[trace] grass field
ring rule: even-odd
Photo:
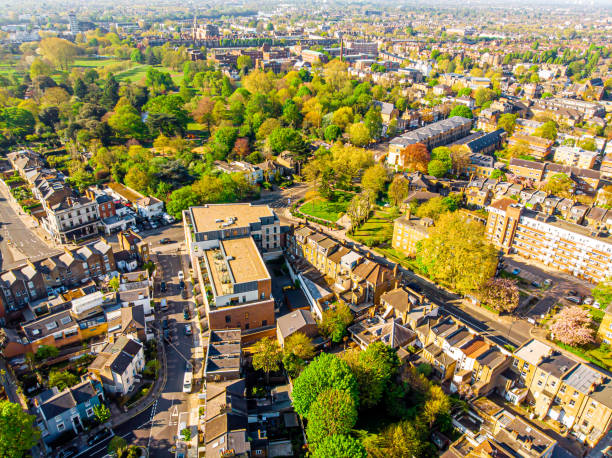
[[[107,66],[116,63],[122,62],[121,60],[115,59],[104,59],[86,58],[81,59],[76,59],[73,64],[74,67],[89,68],[98,68]]]
[[[317,198],[306,203],[300,207],[300,211],[305,214],[311,216],[332,222],[337,221],[340,217],[341,213],[345,212],[349,202],[331,202],[325,199]]]
[[[145,77],[147,70],[154,66],[148,65],[137,65],[127,70],[117,73],[116,76],[117,80],[120,81],[139,82]],[[171,69],[166,67],[158,66],[154,67],[163,72],[169,72],[175,84],[179,85],[182,80],[183,76],[182,72],[175,72]]]
[[[398,211],[394,208],[381,208],[375,210],[365,223],[355,230],[351,237],[356,240],[367,245],[368,240],[376,241],[380,243],[387,242],[390,244],[393,233],[393,229],[394,219],[399,217]]]

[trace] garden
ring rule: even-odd
[[[332,191],[330,198],[317,197],[303,204],[299,209],[300,212],[306,215],[310,216],[330,222],[336,222],[346,211],[352,197],[351,193],[340,191]]]

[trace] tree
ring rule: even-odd
[[[594,342],[594,338],[593,322],[588,311],[579,306],[570,306],[562,309],[555,317],[554,322],[550,328],[553,337],[566,345],[575,346],[585,345]]]
[[[10,458],[20,458],[26,456],[28,452],[38,441],[40,437],[40,431],[34,424],[36,417],[23,411],[21,405],[3,399],[0,403],[0,456]]]
[[[460,196],[456,194],[452,194],[445,197],[436,197],[430,199],[418,206],[415,212],[415,215],[420,218],[428,217],[437,220],[442,215],[448,212],[456,211],[459,207]]]
[[[430,159],[430,155],[426,146],[421,143],[417,143],[406,146],[400,153],[401,161],[408,170],[415,171],[419,171],[423,173],[427,172],[427,166]]]
[[[59,355],[59,351],[56,347],[49,345],[40,345],[36,351],[35,356],[38,361],[41,361],[49,359],[53,359]]]
[[[414,423],[406,420],[387,426],[380,435],[376,435],[368,436],[364,441],[364,445],[367,451],[369,457],[376,458],[399,457],[416,457],[423,456],[423,449],[426,442],[422,437],[422,432],[418,430]]]
[[[185,442],[189,442],[191,439],[191,428],[185,428],[181,430],[181,435],[183,439]]]
[[[111,414],[109,409],[106,405],[102,404],[99,404],[93,408],[95,419],[101,424],[105,423],[110,420]]]
[[[422,414],[430,429],[434,426],[433,425],[437,418],[450,412],[450,401],[447,395],[442,390],[441,386],[432,384],[429,389],[428,398],[425,403]]]
[[[331,337],[332,341],[337,343],[341,341],[346,334],[346,330],[347,328],[353,320],[353,316],[348,306],[342,303],[333,308],[326,310],[323,314],[323,318],[319,324],[319,329],[322,334],[326,336]]]
[[[593,298],[600,304],[600,308],[604,309],[608,307],[612,302],[612,282],[609,278],[607,281],[600,282],[592,291]]]
[[[210,125],[213,119],[212,114],[215,103],[211,98],[207,96],[203,96],[198,102],[196,109],[191,114],[198,123],[206,124],[207,129],[210,131]]]
[[[344,130],[352,123],[354,118],[353,109],[349,106],[339,107],[333,114],[332,117],[332,122],[339,127]]]
[[[118,454],[120,450],[121,450],[127,447],[127,442],[123,437],[119,436],[115,436],[109,441],[108,445],[107,450],[109,454]]]
[[[273,130],[268,138],[269,144],[274,153],[279,154],[282,152],[287,150],[301,155],[305,154],[308,148],[301,135],[300,132],[292,128],[278,128]]]
[[[253,68],[253,63],[251,57],[248,55],[241,55],[237,57],[237,62],[236,66],[239,71],[247,70]]]
[[[562,197],[570,197],[575,184],[573,180],[563,173],[558,173],[549,178],[543,188],[546,192]]]
[[[52,63],[62,71],[68,72],[70,67],[78,52],[78,46],[64,39],[53,37],[47,37],[40,41],[40,51],[43,57]]]
[[[430,161],[427,168],[429,175],[439,178],[444,177],[448,172],[450,168],[447,164],[439,160],[435,159]]]
[[[333,388],[328,388],[321,392],[311,406],[307,416],[308,420],[306,432],[309,442],[315,445],[323,440],[326,436],[341,434],[348,434],[355,424],[357,420],[357,412],[355,401],[350,394],[345,391]]]
[[[310,338],[303,333],[297,332],[290,335],[284,342],[283,355],[283,365],[285,369],[290,375],[292,377],[296,377],[302,371],[306,364],[305,360],[311,360],[314,356],[314,347]]]
[[[312,453],[312,458],[366,458],[366,451],[362,444],[359,440],[347,435],[333,435],[325,438],[320,441]]]
[[[302,115],[298,106],[293,100],[290,99],[286,101],[283,107],[283,115],[282,117],[285,123],[287,123],[291,128],[299,127],[302,121]]]
[[[115,111],[108,120],[109,126],[120,136],[129,138],[142,139],[146,136],[146,127],[140,115],[136,109],[125,100],[125,102],[119,102],[115,108]]]
[[[498,120],[497,127],[505,130],[509,136],[513,134],[515,126],[517,117],[518,116],[514,114],[506,113],[500,116]]]
[[[39,113],[39,118],[40,122],[49,127],[54,128],[55,124],[57,124],[60,120],[59,113],[59,109],[56,107],[44,107]]]
[[[388,179],[386,170],[382,164],[377,164],[365,170],[361,181],[362,189],[370,194],[375,197],[384,190],[386,183]]]
[[[382,121],[381,112],[379,108],[373,105],[367,112],[364,118],[364,122],[370,134],[370,137],[374,139],[378,139],[382,132],[382,128],[383,124]]]
[[[270,372],[279,370],[282,357],[282,352],[278,343],[275,338],[265,337],[256,343],[253,348],[253,366],[255,370],[264,370],[269,383],[269,376]]]
[[[177,219],[181,218],[182,211],[192,206],[200,205],[202,202],[201,196],[193,191],[192,186],[186,186],[176,190],[171,193],[166,206],[168,213]]]
[[[449,148],[451,152],[451,160],[452,168],[455,174],[458,175],[462,174],[463,172],[470,163],[471,150],[465,145],[453,145]]]
[[[342,134],[342,131],[340,127],[334,124],[331,124],[325,128],[324,135],[325,140],[329,142],[333,142],[337,140]]]
[[[471,119],[473,118],[473,114],[472,110],[468,107],[464,105],[460,104],[452,108],[449,114],[449,117],[458,116],[459,116]]]
[[[151,184],[152,178],[148,172],[144,171],[138,167],[131,167],[127,173],[124,178],[124,181],[127,186],[140,192],[144,192],[148,189]]]
[[[512,279],[492,278],[484,284],[479,293],[480,300],[485,304],[501,312],[512,312],[518,307],[520,296],[517,281]]]
[[[375,342],[369,346],[365,351],[355,349],[345,352],[342,357],[348,364],[356,378],[359,391],[359,403],[360,407],[366,409],[376,406],[381,400],[384,394],[396,378],[400,364],[396,351],[382,342]]]
[[[556,140],[557,136],[557,124],[551,120],[546,122],[536,129],[535,134],[536,136],[554,141]]]
[[[487,102],[494,99],[495,92],[490,89],[486,88],[478,88],[474,94],[475,104],[480,107],[484,105]]]
[[[593,138],[588,138],[578,142],[578,146],[585,150],[590,151],[597,151],[597,147],[595,142]]]
[[[39,58],[35,58],[30,66],[29,73],[31,79],[33,80],[39,76],[50,76],[53,70],[51,66],[48,62],[43,59]]]
[[[353,145],[358,146],[364,146],[368,144],[371,140],[370,132],[367,126],[364,123],[359,122],[352,124],[348,127],[349,139]]]
[[[347,215],[351,221],[351,229],[354,229],[367,219],[372,208],[372,196],[366,192],[364,192],[354,196],[348,206],[346,212]]]
[[[410,191],[410,184],[408,180],[401,174],[394,175],[394,177],[392,182],[389,187],[388,194],[392,204],[398,207],[408,195]]]
[[[295,379],[292,393],[293,403],[295,410],[300,416],[308,418],[308,414],[312,404],[315,402],[319,394],[329,388],[333,388],[348,393],[352,399],[356,402],[358,398],[358,389],[356,380],[347,363],[343,361],[334,354],[322,353],[317,357],[305,368],[297,379]]]
[[[7,107],[0,111],[0,127],[4,127],[11,132],[17,137],[23,137],[34,132],[35,118],[31,112],[22,108],[16,107]]]
[[[484,240],[484,227],[475,221],[468,220],[463,216],[457,213],[445,213],[440,216],[435,225],[429,232],[429,237],[418,243],[417,250],[417,263],[421,268],[432,280],[446,284],[463,294],[479,289],[494,274],[498,261],[495,249]]]
[[[114,276],[116,277],[111,278],[108,283],[109,288],[116,292],[119,290],[120,285],[120,281],[119,276]]]
[[[80,378],[68,371],[55,371],[53,370],[49,372],[48,386],[53,387],[57,387],[59,391],[63,391],[65,388],[70,387],[76,385],[79,381]]]

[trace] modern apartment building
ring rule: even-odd
[[[586,227],[558,219],[552,216],[527,210],[512,199],[502,198],[492,203],[488,208],[488,216],[485,235],[490,241],[504,252],[516,253],[526,259],[532,259],[546,265],[592,282],[602,281],[612,276],[612,240]]]
[[[266,256],[272,258],[281,254],[280,225],[278,218],[269,207],[246,204],[223,204],[193,207],[183,212],[186,241],[189,248],[193,268],[197,275],[207,311],[209,326],[212,330],[232,328],[240,328],[243,332],[243,337],[247,340],[256,330],[263,330],[275,325],[274,304],[271,287],[271,278],[264,262]]]
[[[434,123],[407,133],[393,139],[389,144],[389,152],[387,158],[387,165],[401,168],[405,167],[404,160],[400,152],[409,145],[418,143],[422,143],[429,149],[449,144],[468,135],[472,127],[472,119],[455,116],[450,118],[440,121]]]
[[[584,150],[578,147],[560,146],[555,149],[553,160],[558,163],[565,165],[588,169],[592,169],[595,163],[598,153],[596,152]]]

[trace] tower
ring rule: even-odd
[[[79,33],[80,31],[77,19],[75,12],[73,12],[73,11],[69,13],[69,22],[70,30],[71,34],[75,35]]]

